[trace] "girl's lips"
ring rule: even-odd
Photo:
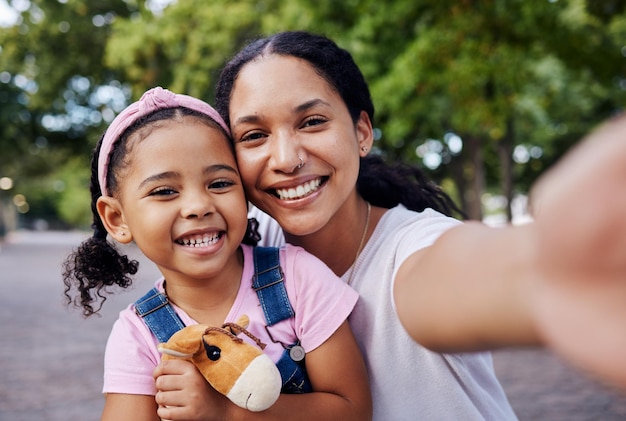
[[[314,179],[293,187],[286,188],[282,188],[274,189],[274,193],[279,199],[284,200],[296,200],[301,199],[313,193],[318,190],[323,183],[327,180],[327,177],[319,177]]]
[[[175,240],[176,243],[183,246],[196,248],[199,247],[207,247],[216,243],[217,243],[224,233],[221,231],[219,232],[215,232],[200,234],[195,234],[184,236],[180,238]]]

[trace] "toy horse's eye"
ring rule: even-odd
[[[221,354],[221,350],[218,346],[210,345],[203,341],[206,353],[208,358],[212,361],[216,361],[220,358]]]

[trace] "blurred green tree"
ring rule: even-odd
[[[94,2],[75,0],[53,1],[32,0],[15,2],[16,21],[9,26],[0,28],[0,123],[0,176],[11,177],[15,182],[13,192],[23,194],[29,202],[29,212],[24,216],[23,221],[35,218],[60,219],[68,223],[77,223],[76,218],[66,219],[59,208],[62,192],[52,189],[41,195],[40,186],[51,185],[45,181],[56,181],[54,173],[71,161],[73,156],[88,157],[102,128],[126,105],[128,93],[112,71],[103,65],[102,60],[112,21],[119,17],[127,17],[141,10],[141,6],[119,0],[105,0]],[[81,209],[77,207],[77,214],[84,214]],[[89,209],[88,201],[81,207]],[[81,226],[90,221],[80,220]]]
[[[158,85],[212,101],[213,88],[222,64],[249,39],[282,30],[301,29],[327,34],[352,53],[369,81],[377,110],[377,151],[391,161],[400,159],[425,166],[432,176],[453,193],[471,218],[482,218],[484,193],[502,194],[509,203],[516,192],[525,192],[534,179],[595,124],[623,106],[626,93],[626,21],[624,0],[459,1],[407,0],[290,1],[268,0],[215,1],[185,0],[166,2],[131,0],[20,1],[18,24],[0,30],[0,155],[0,174],[16,179],[16,190],[34,187],[27,180],[49,180],[58,190],[50,189],[55,215],[72,224],[84,224],[87,216],[71,198],[78,187],[66,178],[72,174],[87,183],[72,157],[79,156],[87,169],[89,154],[103,128],[129,101],[137,99],[145,89]],[[78,218],[69,215],[76,206]]]

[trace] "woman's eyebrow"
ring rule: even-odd
[[[307,110],[319,105],[330,107],[329,103],[318,98],[316,98],[305,102],[301,104],[294,107],[294,112],[299,113]],[[238,118],[234,121],[233,126],[234,127],[240,124],[251,123],[256,123],[260,118],[258,114],[250,114],[252,115],[243,116]]]
[[[312,108],[319,105],[324,106],[330,107],[330,104],[325,101],[321,100],[323,99],[316,98],[305,102],[295,107],[294,111],[297,112],[302,112]]]

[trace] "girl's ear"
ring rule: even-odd
[[[369,118],[369,116],[366,111],[361,111],[360,115],[355,127],[359,148],[359,153],[361,157],[365,156],[371,151],[374,139],[373,130],[372,124]]]
[[[125,221],[121,206],[118,200],[112,197],[106,196],[101,196],[97,201],[96,207],[103,224],[108,233],[117,241],[124,244],[130,243],[132,240],[132,235]]]

